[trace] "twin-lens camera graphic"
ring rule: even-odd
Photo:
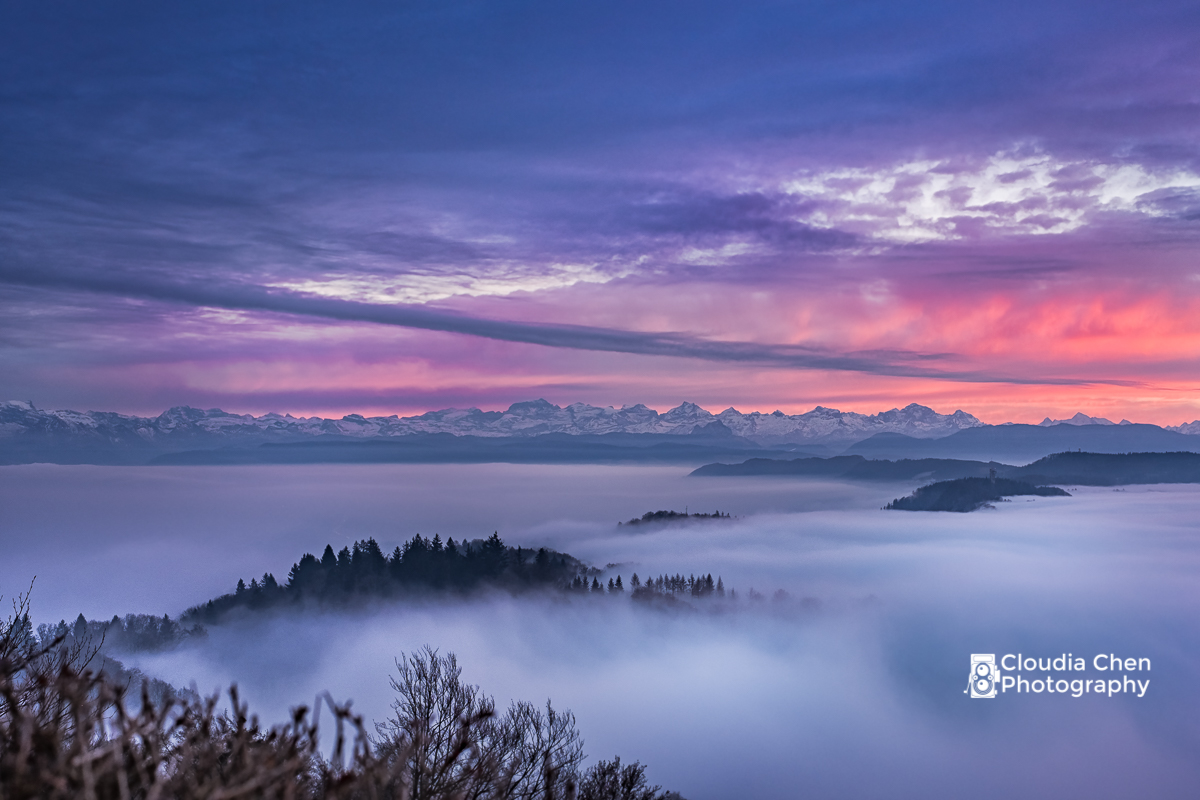
[[[969,689],[963,693],[969,693],[972,698],[995,698],[1000,676],[1000,671],[996,663],[995,654],[971,654],[971,669]]]

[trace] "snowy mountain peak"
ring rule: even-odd
[[[559,406],[550,403],[544,399],[540,398],[538,400],[513,403],[506,413],[515,414],[521,414],[531,412],[552,412],[561,410]]]
[[[154,417],[138,417],[105,412],[42,411],[26,400],[0,403],[0,437],[47,435],[100,443],[168,443],[294,441],[316,436],[334,436],[366,439],[437,433],[485,437],[526,437],[549,433],[602,435],[612,433],[672,435],[733,435],[766,445],[786,443],[851,443],[878,433],[889,432],[934,439],[983,423],[961,410],[947,416],[918,404],[870,415],[818,406],[809,412],[791,416],[781,411],[744,413],[730,407],[716,415],[690,401],[662,413],[643,404],[599,407],[579,402],[563,407],[540,399],[515,403],[503,412],[448,408],[409,417],[369,417],[350,413],[339,419],[305,418],[269,413],[258,417],[182,406],[173,407]]]
[[[711,419],[714,415],[694,403],[689,402],[685,402],[661,415],[664,419],[679,420],[689,419],[688,420],[703,418],[706,419]]]
[[[1045,427],[1053,425],[1066,424],[1079,426],[1090,425],[1104,425],[1109,426],[1117,424],[1105,418],[1092,417],[1079,412],[1069,419],[1061,420],[1053,420],[1047,417],[1038,425]]]

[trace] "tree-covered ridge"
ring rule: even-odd
[[[115,617],[109,622],[86,620],[81,613],[71,626],[64,619],[57,624],[41,624],[35,629],[29,617],[27,593],[14,599],[14,613],[0,624],[0,673],[6,658],[10,665],[22,660],[37,661],[41,668],[57,668],[68,663],[87,669],[111,685],[141,689],[143,699],[158,704],[176,697],[191,696],[190,690],[181,690],[161,680],[144,675],[140,670],[127,667],[109,654],[113,651],[160,650],[175,646],[186,638],[204,638],[208,633],[199,625],[186,629],[166,616],[159,618],[147,615],[128,615],[123,619]],[[0,691],[0,715],[16,700]],[[0,799],[6,796],[0,791]]]
[[[685,576],[680,573],[647,578],[644,584],[635,571],[631,577],[629,584],[632,598],[636,600],[648,599],[654,597],[688,595],[695,598],[704,598],[712,596],[719,598],[726,598],[726,591],[722,578],[718,576],[715,583],[712,574],[698,576],[694,575]],[[578,574],[566,588],[572,592],[620,595],[626,591],[620,575],[608,579],[606,591],[604,584],[597,577],[593,577],[589,583],[586,576]],[[737,599],[737,591],[731,589],[728,596],[732,601]]]
[[[625,525],[635,525],[662,523],[679,522],[698,520],[731,519],[730,513],[723,513],[718,510],[711,514],[699,512],[695,513],[679,512],[672,510],[659,510],[651,512],[647,512],[639,518],[634,518],[624,523],[618,522],[618,526]]]
[[[329,544],[319,559],[309,552],[291,567],[285,583],[279,583],[272,573],[265,573],[261,579],[239,580],[236,591],[187,610],[180,619],[184,621],[215,622],[234,609],[260,609],[309,601],[344,602],[362,598],[398,596],[414,592],[441,591],[466,592],[487,586],[515,591],[544,587],[567,587],[578,574],[587,574],[587,568],[574,557],[545,548],[533,549],[507,547],[496,533],[485,540],[455,542],[452,537],[443,543],[437,534],[431,539],[417,535],[387,556],[373,538],[358,541],[336,553]]]
[[[129,615],[96,622],[79,615],[74,624],[40,625],[36,637],[43,642],[66,636],[100,643],[105,652],[154,652],[207,638],[206,624],[219,624],[232,613],[328,605],[336,607],[367,600],[465,593],[485,588],[517,593],[532,590],[558,592],[590,598],[630,598],[636,601],[664,601],[673,606],[702,605],[717,611],[738,604],[739,594],[712,574],[663,574],[643,580],[635,571],[627,584],[614,563],[603,570],[589,566],[570,555],[545,548],[508,547],[496,533],[485,540],[459,541],[415,536],[386,556],[374,539],[361,540],[336,552],[328,544],[320,559],[308,552],[292,566],[283,584],[271,572],[250,581],[238,580],[236,590],[188,609],[175,621],[169,616]],[[766,597],[751,588],[747,596],[752,603]],[[776,601],[792,598],[781,589],[772,596]],[[801,605],[814,606],[816,601],[805,597]]]
[[[711,463],[692,471],[691,476],[739,476],[782,475],[875,481],[897,481],[921,478],[936,481],[987,477],[993,469],[998,477],[1023,481],[1037,485],[1055,484],[1101,486],[1130,485],[1162,483],[1200,483],[1200,452],[1132,452],[1098,453],[1071,450],[1048,455],[1023,466],[950,458],[927,458],[888,460],[881,457],[867,458],[861,455],[845,455],[828,458],[809,457],[790,460],[778,460],[758,457],[736,464]],[[1036,426],[1022,426],[1039,431],[1047,430]]]
[[[44,624],[28,631],[35,641],[94,641],[104,653],[154,652],[203,641],[209,634],[204,624],[219,624],[231,613],[306,607],[311,604],[339,606],[372,599],[468,592],[486,587],[516,593],[531,590],[549,591],[595,598],[631,598],[638,601],[666,600],[671,605],[699,603],[737,604],[739,592],[726,586],[720,575],[662,574],[642,580],[635,571],[627,584],[614,563],[603,570],[588,566],[571,555],[544,548],[508,547],[495,533],[486,540],[441,542],[439,535],[431,539],[417,535],[387,556],[374,539],[361,540],[336,552],[327,544],[320,560],[308,552],[292,566],[284,584],[269,573],[248,582],[239,579],[236,590],[186,610],[177,620],[167,616],[132,614],[107,620],[87,620],[81,613],[73,623]],[[747,596],[751,602],[765,597],[751,588]],[[781,590],[773,596],[777,600],[791,597]]]
[[[691,575],[685,577],[681,574],[669,575],[660,575],[656,578],[647,578],[643,584],[635,572],[630,581],[634,599],[644,599],[657,595],[686,595],[698,598],[713,596],[723,598],[727,595],[722,578],[718,576],[715,584],[711,573],[699,576]],[[736,590],[730,590],[730,599],[736,599]]]
[[[449,591],[465,592],[489,586],[511,591],[546,589],[591,595],[623,596],[627,589],[620,574],[601,581],[602,570],[590,568],[572,556],[545,548],[507,547],[496,533],[485,540],[442,543],[439,536],[430,539],[417,535],[387,556],[374,539],[360,540],[336,553],[328,544],[320,559],[308,553],[292,566],[283,585],[270,573],[248,583],[239,579],[236,590],[185,611],[178,624],[165,617],[157,623],[160,630],[173,632],[175,641],[188,635],[203,635],[203,628],[196,622],[217,623],[229,612],[284,607],[311,601],[339,603],[374,597],[395,597],[407,594]],[[628,586],[635,600],[656,596],[727,597],[723,580],[710,575],[662,575],[642,581],[635,572]],[[145,636],[148,650],[163,646],[164,639]],[[155,628],[154,624],[131,626],[130,631]],[[728,599],[736,601],[737,591],[730,590]]]
[[[934,483],[920,488],[911,495],[894,500],[885,507],[889,510],[969,512],[1010,496],[1070,496],[1064,489],[1051,486],[1036,486],[1026,482],[1002,478],[965,478]]]
[[[160,617],[143,614],[128,614],[123,617],[115,615],[108,621],[86,620],[82,612],[70,626],[64,620],[56,624],[40,624],[37,629],[38,639],[43,642],[58,640],[102,643],[105,652],[152,652],[170,649],[188,640],[205,638],[208,632],[199,624],[184,625],[165,614]]]

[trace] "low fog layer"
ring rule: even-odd
[[[387,713],[393,656],[426,644],[458,653],[466,677],[504,701],[546,699],[575,712],[592,758],[620,755],[650,764],[650,778],[693,799],[737,797],[1190,797],[1200,778],[1194,755],[1200,745],[1200,624],[1196,620],[1200,491],[1191,486],[1074,490],[1075,497],[1015,501],[969,515],[879,511],[904,489],[773,481],[693,482],[657,470],[452,468],[438,472],[353,472],[360,485],[315,471],[210,470],[85,472],[97,536],[130,525],[109,550],[85,539],[87,509],[48,511],[45,524],[73,520],[75,554],[48,535],[20,547],[25,562],[62,560],[95,577],[51,596],[40,586],[34,602],[71,610],[97,592],[107,605],[136,595],[140,572],[150,577],[144,603],[118,609],[178,611],[182,603],[154,602],[154,590],[174,578],[192,592],[223,575],[217,590],[270,568],[279,575],[301,552],[374,534],[385,547],[413,531],[474,536],[488,507],[504,520],[489,525],[513,544],[550,545],[620,573],[713,572],[742,594],[735,612],[667,613],[634,605],[627,598],[494,596],[308,616],[275,616],[212,628],[206,646],[134,660],[145,671],[210,692],[236,678],[256,709],[271,720],[326,688],[376,720]],[[971,653],[1019,653],[1045,658],[1067,652],[1088,657],[1087,679],[1099,677],[1090,660],[1097,652],[1151,659],[1146,697],[1006,693],[993,701],[965,696]],[[614,525],[651,508],[728,510],[742,519],[645,530]],[[746,599],[751,586],[769,595],[776,588],[821,600],[820,609]],[[31,485],[15,517],[32,521],[36,489]],[[157,524],[171,531],[157,549],[142,550]],[[224,503],[200,502],[193,494],[202,488],[221,491]],[[161,480],[169,492],[137,494],[147,480]],[[113,579],[85,569],[86,559],[113,569]],[[192,514],[173,522],[171,501]],[[309,481],[290,494],[287,475]],[[3,565],[6,592],[13,566]]]
[[[577,535],[584,540],[650,510],[730,511],[734,514],[821,509],[876,508],[913,488],[772,480],[717,480],[688,478],[684,467],[490,465],[353,465],[148,468],[40,465],[0,467],[0,529],[6,556],[0,563],[0,591],[9,594],[37,574],[38,612],[55,621],[80,614],[99,620],[126,613],[172,614],[231,589],[239,577],[248,580],[269,571],[282,579],[300,555],[374,536],[387,551],[415,535],[478,539],[497,531],[513,546],[558,541],[570,553]],[[600,553],[601,565],[614,559]]]

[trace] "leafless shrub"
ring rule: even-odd
[[[392,686],[397,694],[391,719],[377,725],[376,749],[394,763],[402,760],[412,800],[432,800],[445,797],[498,800],[553,800],[573,797],[583,753],[573,714],[556,712],[548,702],[544,713],[530,703],[515,702],[502,717],[496,714],[494,702],[475,686],[463,682],[456,658],[452,653],[443,656],[428,646],[413,655],[400,657]]]
[[[59,638],[44,644],[30,633],[27,592],[13,603],[14,613],[0,626],[0,800],[235,800],[575,800],[583,751],[573,715],[519,701],[498,717],[493,700],[463,681],[454,654],[440,655],[429,647],[398,660],[392,718],[376,727],[376,738],[369,737],[360,718],[325,695],[336,728],[331,757],[324,759],[318,747],[317,713],[298,706],[287,723],[265,729],[232,687],[227,711],[220,710],[218,697],[203,699],[193,694],[153,696],[145,680],[135,712],[126,701],[126,685],[88,667],[97,648]],[[621,766],[619,761],[601,762],[584,776],[582,800],[658,800],[658,787],[646,787],[642,765]]]
[[[403,783],[372,750],[361,720],[344,707],[329,701],[337,729],[333,758],[327,762],[318,752],[317,727],[305,707],[296,708],[289,723],[266,729],[249,713],[234,687],[230,691],[230,712],[218,712],[218,698],[168,697],[156,704],[144,683],[137,713],[128,711],[124,686],[87,667],[97,650],[81,642],[67,647],[61,637],[43,645],[30,633],[28,592],[14,600],[14,613],[0,626],[0,797],[4,800],[84,798],[88,800],[277,798],[281,800],[407,798]]]
[[[579,789],[579,800],[659,800],[664,797],[659,786],[652,786],[647,783],[645,776],[645,766],[637,762],[622,766],[619,756],[610,761],[600,760],[585,775]]]

